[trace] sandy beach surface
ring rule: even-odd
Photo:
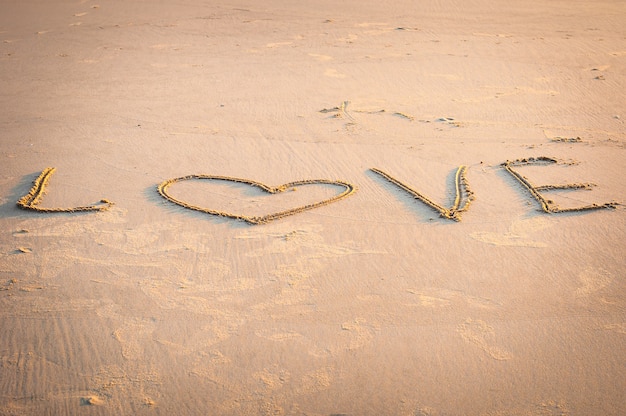
[[[173,2],[138,0],[0,0],[0,415],[476,415],[489,416],[626,415],[626,75],[626,7],[623,1],[468,0],[394,1],[181,0]],[[16,205],[47,167],[56,168],[24,207]],[[108,210],[48,213],[45,209],[108,206],[102,200],[113,202]],[[164,189],[180,206],[158,194],[157,185],[184,176]],[[541,201],[551,210],[610,205],[599,209],[545,213]],[[544,185],[595,184],[577,188],[547,189]]]

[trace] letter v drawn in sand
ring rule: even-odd
[[[256,181],[225,176],[203,175],[188,175],[181,177],[167,180],[158,185],[157,189],[160,195],[166,199],[176,204],[185,208],[213,215],[242,220],[251,224],[261,224],[323,206],[337,201],[350,195],[356,191],[356,187],[346,182],[340,181],[321,179],[293,181],[276,187],[271,187]],[[245,184],[259,189],[270,194],[275,194],[283,192],[288,189],[303,185],[308,185],[323,184],[340,186],[345,188],[343,192],[333,197],[298,207],[261,216],[250,216],[221,211],[205,208],[191,204],[173,197],[168,192],[168,188],[175,183],[195,179],[224,181]]]
[[[465,174],[467,169],[466,166],[460,166],[455,173],[455,200],[451,208],[446,208],[433,201],[429,198],[406,185],[390,175],[376,168],[371,168],[371,171],[381,176],[390,182],[402,189],[415,198],[432,208],[439,213],[441,217],[457,221],[461,220],[460,214],[468,209],[471,202],[474,198],[473,193],[470,189]]]
[[[99,201],[104,205],[97,205],[81,206],[69,208],[43,208],[39,206],[41,202],[50,178],[56,169],[48,167],[43,171],[33,183],[33,186],[27,195],[20,198],[17,203],[18,206],[23,209],[47,213],[59,213],[63,212],[67,213],[91,211],[104,211],[111,207],[113,203],[105,199]]]

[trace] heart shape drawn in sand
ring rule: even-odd
[[[236,219],[245,221],[251,224],[261,224],[326,205],[332,203],[348,196],[356,191],[356,187],[346,182],[333,180],[319,179],[294,181],[275,187],[271,187],[259,182],[251,180],[224,176],[206,175],[189,175],[181,177],[167,180],[158,185],[157,189],[160,195],[166,199],[182,207],[214,215]],[[275,194],[280,193],[290,188],[302,185],[319,184],[337,185],[346,188],[343,192],[333,197],[309,204],[290,209],[261,216],[249,216],[231,213],[209,209],[193,205],[173,197],[167,193],[167,189],[175,183],[195,179],[216,180],[246,184],[260,189],[270,194]]]

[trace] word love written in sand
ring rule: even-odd
[[[251,224],[261,224],[333,203],[356,192],[356,187],[346,182],[322,179],[296,181],[273,187],[251,180],[224,176],[206,175],[190,175],[167,180],[158,185],[157,190],[162,197],[185,208],[213,215],[242,220]],[[269,194],[276,194],[303,185],[327,184],[343,187],[343,191],[335,196],[302,206],[261,216],[251,216],[221,211],[197,206],[171,196],[167,190],[174,184],[190,180],[226,181],[248,185],[259,189]],[[618,203],[612,202],[599,205],[595,204],[580,207],[561,209],[550,200],[545,198],[542,193],[552,190],[575,189],[589,189],[595,185],[588,183],[579,183],[560,185],[548,185],[536,186],[513,168],[519,166],[557,164],[556,158],[539,157],[505,162],[501,166],[519,182],[540,205],[543,212],[549,213],[578,212],[617,207]],[[372,172],[377,174],[434,210],[443,218],[460,222],[462,213],[468,210],[470,204],[474,197],[466,177],[467,168],[461,165],[455,173],[455,200],[450,208],[446,208],[380,169],[372,168]],[[29,193],[18,200],[17,205],[23,209],[47,213],[94,211],[104,211],[114,204],[106,199],[101,200],[100,204],[67,208],[44,208],[39,206],[51,176],[54,172],[55,168],[47,168],[39,175]]]

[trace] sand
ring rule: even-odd
[[[5,0],[0,9],[0,415],[352,415],[617,415],[626,413],[626,187],[624,163],[626,159],[626,10],[622,1],[333,1],[296,2],[236,0],[163,2],[134,0],[32,1]],[[46,168],[57,168],[32,208],[67,210],[63,212],[23,210],[16,205]],[[552,208],[565,209],[614,203],[611,207],[579,212],[546,212],[523,178]],[[169,195],[200,212],[169,202],[158,193],[158,184],[190,175],[166,188]],[[589,189],[547,189],[545,185],[590,184]],[[70,212],[75,208],[106,204],[107,210]],[[519,163],[544,156],[558,163]],[[260,225],[241,218],[266,218]]]

